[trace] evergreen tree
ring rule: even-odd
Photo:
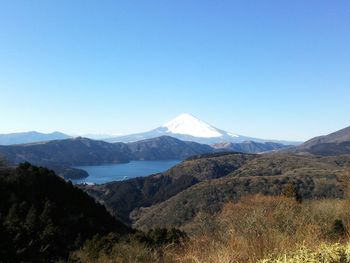
[[[4,225],[10,232],[15,232],[18,230],[21,221],[19,215],[19,207],[17,203],[13,203],[8,212],[6,218],[5,216]]]
[[[32,205],[29,210],[26,217],[25,221],[25,225],[27,230],[29,234],[34,234],[36,231],[38,227],[38,218],[37,211],[34,205]]]

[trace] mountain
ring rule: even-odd
[[[87,177],[88,173],[84,170],[73,168],[75,166],[104,164],[109,163],[124,163],[130,160],[128,148],[125,144],[112,144],[101,141],[96,141],[79,137],[77,138],[41,142],[28,144],[14,145],[0,146],[0,155],[4,157],[10,164],[18,164],[24,162],[29,162],[35,165],[44,166],[54,170],[58,174],[63,177],[69,179],[75,179]]]
[[[269,140],[250,137],[236,134],[237,133],[228,132],[217,128],[189,114],[182,114],[174,119],[155,129],[146,132],[127,135],[88,134],[84,135],[85,138],[96,140],[103,140],[110,143],[121,142],[126,143],[155,138],[162,136],[170,136],[183,141],[191,141],[203,144],[213,144],[230,142],[235,143],[241,143],[247,141],[252,141],[264,143],[267,142],[272,142],[290,145],[297,145],[301,142],[289,141]],[[47,133],[47,134],[34,131],[29,132],[4,134],[0,134],[0,145],[7,145],[24,144],[49,141],[54,140],[61,140],[76,137],[59,132]]]
[[[67,139],[71,137],[70,136],[63,133],[57,132],[47,133],[41,133],[34,131],[29,131],[31,132],[14,133],[4,134],[0,134],[0,145],[6,145],[19,144],[30,143],[46,141],[55,140]]]
[[[189,141],[184,141],[168,136],[162,136],[154,138],[128,143],[110,143],[103,141],[98,141],[80,137],[61,140],[57,140],[25,144],[0,146],[0,155],[4,156],[11,164],[18,164],[26,161],[36,165],[48,167],[65,178],[70,179],[75,179],[87,177],[89,175],[84,171],[73,167],[77,166],[106,164],[117,163],[126,163],[132,160],[183,160],[192,156],[217,152],[231,151],[246,152],[263,152],[283,148],[283,145],[274,143],[264,143],[248,142],[232,144],[225,144],[215,145],[215,148],[208,145]]]
[[[176,195],[186,189],[205,180],[209,180],[222,177],[237,169],[245,163],[256,157],[254,155],[235,153],[216,153],[205,157],[199,156],[191,158],[163,173],[116,182],[112,182],[107,184],[93,186],[83,185],[79,186],[83,189],[97,200],[105,205],[111,214],[127,223],[131,223],[130,215],[133,210],[142,207],[147,207],[164,201]]]
[[[333,157],[325,157],[321,158],[310,156],[298,156],[279,154],[270,154],[258,157],[245,163],[238,169],[221,178],[201,182],[190,187],[163,202],[147,207],[136,209],[131,213],[134,227],[145,230],[156,227],[179,227],[188,231],[193,227],[193,223],[197,216],[203,213],[215,214],[219,212],[224,204],[228,202],[235,202],[244,196],[257,194],[268,195],[282,195],[288,188],[292,188],[297,198],[302,200],[309,199],[342,198],[345,196],[346,186],[346,174],[350,166],[350,157],[343,158]]]
[[[133,159],[138,160],[182,160],[194,155],[214,152],[214,149],[208,145],[196,143],[197,142],[184,141],[168,136],[163,136],[154,138],[126,144],[131,153]]]
[[[220,143],[212,145],[212,147],[216,149],[218,151],[231,151],[235,152],[252,153],[259,153],[278,150],[290,147],[290,146],[278,143],[270,142],[261,143],[252,141],[246,141],[242,143]]]
[[[167,136],[163,136],[156,138],[127,144],[125,143],[109,143],[102,141],[97,141],[81,137],[69,139],[27,144],[17,145],[0,146],[0,155],[2,155],[12,164],[16,164],[27,161],[33,164],[48,167],[52,169],[65,178],[74,179],[86,177],[88,174],[82,170],[71,168],[75,166],[108,164],[115,163],[125,163],[134,160],[182,160],[191,156],[206,153],[210,153],[215,150],[209,146],[193,142],[186,142]]]
[[[121,163],[129,161],[129,155],[127,146],[124,144],[112,144],[101,141],[96,141],[80,137],[77,138],[42,142],[38,143],[6,146],[0,146],[0,154],[4,155],[9,162],[16,164],[27,161],[33,164],[48,167],[62,166],[66,167],[88,165],[96,165],[106,163]]]
[[[345,154],[350,154],[350,126],[345,128],[327,135],[315,137],[298,146],[296,149],[297,152],[304,152],[319,155],[327,156]]]
[[[105,141],[114,142],[131,142],[163,136],[164,135],[173,137],[185,141],[192,141],[204,144],[211,144],[227,142],[239,143],[246,141],[267,142],[267,141],[283,143],[284,144],[298,144],[298,142],[291,142],[261,139],[244,136],[218,129],[203,121],[189,114],[181,114],[176,118],[157,128],[147,132],[128,135],[114,137],[105,139]]]
[[[301,199],[316,198],[336,198],[343,197],[345,189],[343,177],[350,166],[350,156],[324,157],[310,156],[279,153],[267,154],[217,153],[192,157],[163,173],[140,178],[136,178],[125,181],[108,183],[103,185],[81,186],[86,192],[105,205],[112,214],[124,222],[145,230],[156,227],[184,227],[193,221],[201,212],[217,213],[225,202],[235,201],[242,196],[252,194],[279,195],[290,185],[294,186]]]
[[[98,141],[80,137],[72,139],[59,140],[28,144],[4,146],[0,146],[0,153],[10,162],[16,164],[27,161],[33,164],[50,167],[59,166],[69,167],[74,166],[93,165],[129,162],[131,160],[179,160],[187,158],[191,156],[206,153],[210,153],[214,151],[212,147],[193,142],[186,142],[167,136],[160,137],[132,143],[109,143],[102,141]]]

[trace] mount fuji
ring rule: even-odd
[[[185,113],[180,115],[172,120],[157,128],[146,132],[120,136],[105,139],[105,141],[112,142],[132,142],[163,136],[169,136],[186,141],[192,141],[205,144],[211,144],[227,142],[238,143],[247,141],[264,142],[276,142],[290,145],[299,143],[295,142],[272,140],[268,140],[244,136],[222,130],[215,127],[189,114]]]

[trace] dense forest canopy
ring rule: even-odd
[[[50,170],[25,163],[20,165],[16,168],[7,168],[2,163],[0,171],[0,258],[6,262],[16,262],[23,261],[32,262],[35,258],[35,262],[51,262],[68,256],[69,252],[80,247],[86,239],[90,238],[97,234],[103,235],[113,232],[123,235],[129,233],[130,229],[114,219],[105,209],[102,205],[98,204],[84,192],[57,176]]]

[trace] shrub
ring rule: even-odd
[[[257,195],[243,197],[236,203],[226,203],[221,212],[211,219],[215,222],[208,227],[208,220],[196,220],[196,226],[202,222],[201,231],[190,239],[186,246],[185,253],[180,257],[179,262],[213,263],[220,262],[254,262],[266,258],[277,258],[282,252],[291,253],[299,249],[299,244],[304,244],[305,248],[312,250],[322,242],[332,242],[335,238],[342,241],[346,236],[346,228],[350,218],[348,210],[348,202],[344,200],[307,200],[301,203],[292,198],[288,198],[284,196],[268,196]],[[318,262],[329,262],[327,261],[314,261]]]
[[[277,257],[268,258],[258,261],[258,263],[306,263],[311,262],[334,263],[350,263],[350,252],[349,245],[342,245],[335,243],[337,244],[323,244],[314,250],[309,249],[305,246],[301,246],[298,250],[292,253],[286,254],[281,255]]]

